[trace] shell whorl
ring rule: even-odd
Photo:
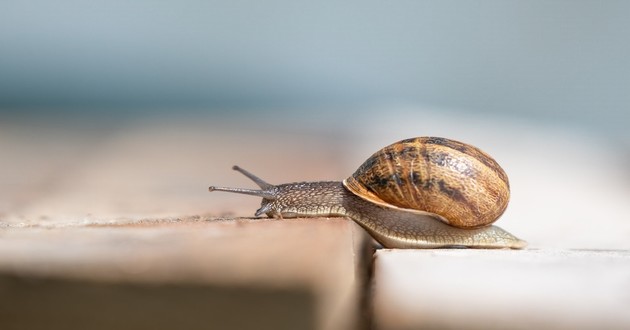
[[[377,204],[389,207],[405,209],[420,213],[429,213],[453,226],[464,228],[473,228],[487,225],[497,220],[504,212],[508,204],[510,193],[507,175],[494,159],[480,149],[464,143],[443,138],[431,137],[418,137],[397,142],[378,151],[369,158],[347,179],[343,183],[346,188],[359,197]]]

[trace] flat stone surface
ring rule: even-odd
[[[169,317],[178,311],[180,302],[188,307],[206,311],[189,313],[195,320],[185,322],[192,328],[221,328],[238,327],[272,329],[278,328],[337,329],[350,329],[358,327],[363,288],[366,278],[366,258],[370,258],[365,233],[347,219],[273,220],[223,220],[195,219],[148,222],[133,225],[48,228],[11,228],[0,231],[0,322],[2,329],[37,328],[67,328],[73,319],[93,315],[79,325],[91,328],[103,322],[111,327],[124,326],[124,315],[133,314],[131,320],[146,328],[169,328]],[[118,321],[103,319],[104,314],[121,312],[118,308],[107,312],[102,306],[126,304],[126,299],[131,299],[142,305],[153,300],[161,301],[161,305],[137,309],[153,316],[139,317],[134,306],[129,306],[132,312],[123,312]],[[145,292],[128,298],[128,292]],[[241,323],[240,319],[250,319],[258,321]],[[189,295],[193,287],[200,293]],[[238,299],[227,299],[232,294],[238,295]],[[264,305],[258,309],[251,301]],[[69,306],[78,306],[83,307],[73,311]],[[92,291],[106,292],[102,297]],[[101,304],[90,305],[97,298]],[[26,298],[36,296],[37,302]],[[199,306],[188,306],[195,301]],[[38,287],[44,288],[38,295]]]
[[[630,251],[530,250],[434,250],[430,251],[410,250],[379,250],[375,255],[374,301],[375,323],[377,329],[605,329],[630,329]]]
[[[99,310],[108,310],[135,325],[147,324],[145,315],[169,315],[175,323],[153,323],[170,329],[191,319],[252,320],[233,324],[235,328],[261,327],[266,319],[270,328],[329,328],[353,326],[362,307],[355,293],[360,274],[370,266],[361,265],[364,235],[349,221],[312,219],[291,221],[243,220],[260,206],[260,198],[207,192],[208,185],[254,188],[255,184],[230,168],[240,165],[272,183],[344,179],[377,149],[398,140],[414,136],[443,136],[475,144],[495,157],[510,176],[512,196],[508,209],[496,224],[530,243],[526,251],[441,250],[437,251],[378,251],[375,258],[373,315],[379,328],[458,327],[558,328],[625,327],[628,319],[618,312],[628,306],[627,256],[630,250],[630,191],[627,153],[617,141],[557,127],[460,114],[452,115],[418,109],[388,109],[384,111],[338,112],[334,121],[314,111],[306,118],[286,112],[279,116],[249,114],[240,118],[204,115],[149,116],[138,118],[14,118],[0,121],[0,291],[12,301],[0,299],[0,310],[40,311],[53,306],[83,306],[83,321],[103,317]],[[47,309],[47,318],[22,313],[22,320],[54,320],[53,314],[77,318],[58,309]],[[85,304],[110,293],[104,306]],[[103,321],[107,328],[117,328],[116,318]],[[182,318],[172,318],[167,309],[177,310]],[[290,319],[281,311],[294,308]],[[154,301],[174,301],[158,307]],[[258,307],[276,301],[268,310]],[[65,297],[64,304],[53,304]]]
[[[205,117],[185,118],[103,118],[98,122],[50,117],[0,122],[0,145],[3,169],[0,173],[0,294],[0,328],[67,328],[69,320],[76,320],[74,328],[121,328],[126,321],[135,328],[188,328],[351,329],[361,325],[360,316],[369,258],[367,235],[347,219],[271,220],[245,220],[238,216],[252,216],[260,204],[260,198],[207,192],[208,185],[255,187],[254,183],[231,169],[232,165],[241,165],[271,182],[334,179],[336,166],[319,166],[334,156],[328,140],[314,135],[293,139],[294,132],[266,133],[266,128]],[[279,156],[298,152],[307,166],[291,167]]]

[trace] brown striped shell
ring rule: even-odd
[[[344,186],[354,194],[366,200],[383,206],[406,209],[418,213],[428,213],[455,227],[470,228],[485,226],[497,220],[506,209],[510,194],[507,175],[494,159],[484,152],[473,146],[460,142],[443,138],[431,137],[419,137],[400,141],[384,148],[374,154],[361,165],[352,176],[343,181]]]

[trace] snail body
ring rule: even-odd
[[[354,220],[386,248],[431,248],[454,247],[489,248],[523,248],[526,243],[500,228],[491,224],[503,214],[509,201],[509,184],[507,176],[495,160],[477,148],[454,140],[432,137],[418,137],[397,142],[378,151],[369,158],[348,178],[341,182],[332,181],[306,182],[273,185],[238,167],[232,167],[254,181],[262,189],[258,190],[209,186],[209,191],[224,191],[254,195],[263,198],[260,209],[256,210],[256,216],[266,215],[279,218],[325,216],[345,216]]]

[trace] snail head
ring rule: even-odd
[[[259,190],[255,189],[236,188],[211,186],[208,188],[210,192],[215,191],[221,191],[242,194],[257,196],[263,198],[260,208],[256,211],[255,216],[259,216],[266,214],[271,217],[277,213],[273,203],[278,199],[278,186],[270,184],[251,173],[235,165],[232,169],[241,173],[256,183],[260,188]]]

